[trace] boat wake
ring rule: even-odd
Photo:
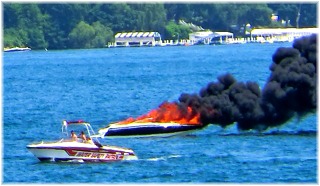
[[[71,160],[61,161],[61,163],[85,163],[85,161],[81,159],[77,160]]]
[[[170,155],[168,156],[156,157],[145,159],[143,160],[147,161],[165,161],[169,159],[183,157],[180,155]],[[140,159],[142,160],[144,159]]]

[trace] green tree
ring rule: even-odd
[[[48,45],[44,38],[43,27],[44,29],[45,22],[47,18],[47,15],[42,14],[37,4],[12,4],[8,3],[10,4],[5,4],[4,20],[5,30],[4,42],[5,46],[10,46],[14,45],[19,46],[26,46],[30,47],[34,49],[46,48]],[[11,16],[16,16],[16,18],[11,18]]]
[[[20,29],[18,30],[13,28],[9,28],[4,30],[4,38],[3,43],[4,47],[21,47],[28,46],[26,42],[28,41],[28,36],[27,32],[24,31]]]
[[[316,26],[317,24],[318,13],[317,9],[317,5],[314,3],[306,3],[304,4],[300,4],[300,13],[299,26],[302,27],[307,27]]]
[[[271,3],[267,5],[274,11],[274,13],[278,15],[279,19],[279,20],[283,20],[287,22],[288,24],[284,26],[292,26],[296,27],[298,26],[305,27],[316,26],[317,24],[317,7],[315,3],[294,3],[290,4],[284,3]]]
[[[4,3],[3,6],[3,15],[5,19],[3,21],[4,25],[4,29],[15,27],[18,25],[18,11],[20,7],[20,5],[18,4]]]
[[[88,16],[90,7],[89,8],[89,4],[72,4],[62,3],[44,4],[40,3],[39,6],[41,11],[48,16],[45,27],[44,26],[45,32],[45,38],[48,43],[48,47],[52,49],[61,49],[70,48],[69,43],[68,36],[71,31],[79,22],[84,20]]]
[[[112,30],[108,27],[106,27],[103,25],[98,21],[99,22],[94,22],[92,25],[93,28],[95,33],[93,40],[91,42],[91,46],[96,48],[100,48],[105,47],[106,43],[112,41],[113,41],[113,34]]]
[[[104,21],[99,21],[103,24],[111,27],[114,32],[130,31],[134,29],[135,25],[135,21],[133,17],[132,11],[129,5],[128,4],[120,3],[115,3],[113,4],[103,4],[101,7],[101,11],[102,11],[106,12],[105,19]]]
[[[19,10],[18,19],[19,24],[18,28],[19,28],[26,31],[28,36],[28,38],[27,45],[32,48],[37,49],[42,49],[47,47],[48,45],[44,38],[44,34],[43,30],[45,22],[47,18],[47,16],[42,14],[37,4],[24,4]]]
[[[171,21],[166,25],[165,30],[165,38],[168,39],[172,39],[176,40],[185,39],[189,38],[189,34],[191,31],[187,26],[181,25],[176,24],[174,21]]]
[[[93,27],[81,20],[71,32],[69,35],[69,40],[71,49],[72,48],[91,48],[91,42],[94,38],[95,34],[95,31]]]
[[[148,24],[144,25],[147,27],[144,29],[152,31],[157,31],[161,32],[163,31],[166,24],[166,19],[165,10],[163,4],[146,4],[145,7],[145,11],[144,11],[146,18],[146,23]]]
[[[249,23],[254,27],[263,26],[267,26],[271,24],[271,20],[272,10],[269,8],[268,8],[266,4],[252,4],[250,7],[250,8],[245,15],[247,18],[248,23]]]

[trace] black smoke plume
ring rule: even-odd
[[[270,67],[271,74],[262,90],[261,91],[257,83],[253,82],[239,82],[230,74],[226,74],[218,77],[218,81],[209,83],[206,87],[202,88],[199,94],[182,94],[179,98],[179,105],[192,107],[195,112],[200,113],[200,120],[203,125],[212,124],[216,124],[225,127],[236,122],[239,129],[244,130],[254,129],[261,130],[280,125],[286,122],[296,115],[301,117],[308,113],[316,111],[317,103],[317,34],[296,39],[293,43],[293,47],[287,48],[282,47],[277,49],[272,58],[273,62]]]

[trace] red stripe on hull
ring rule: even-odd
[[[74,151],[83,151],[90,152],[107,153],[113,153],[115,154],[121,152],[119,153],[124,153],[133,154],[132,152],[128,152],[119,150],[106,149],[98,148],[92,148],[74,147],[28,147],[26,148],[35,149],[45,149],[60,150],[64,150],[70,155],[74,154],[73,150]]]

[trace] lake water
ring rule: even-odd
[[[292,46],[292,43],[256,44],[207,46],[123,48],[80,50],[36,51],[3,54],[3,183],[10,183],[317,183],[317,115],[313,113],[301,119],[295,119],[279,127],[270,129],[262,133],[253,131],[239,132],[235,124],[223,129],[215,124],[189,134],[163,138],[102,139],[102,143],[132,148],[136,153],[139,160],[108,163],[40,163],[26,148],[27,144],[44,140],[59,140],[62,120],[82,119],[90,122],[96,131],[112,122],[122,120],[131,116],[136,117],[156,108],[164,101],[177,101],[181,93],[198,93],[200,89],[224,73],[231,73],[239,81],[256,81],[262,88],[269,76],[269,67],[272,61],[272,55],[279,46]]]

